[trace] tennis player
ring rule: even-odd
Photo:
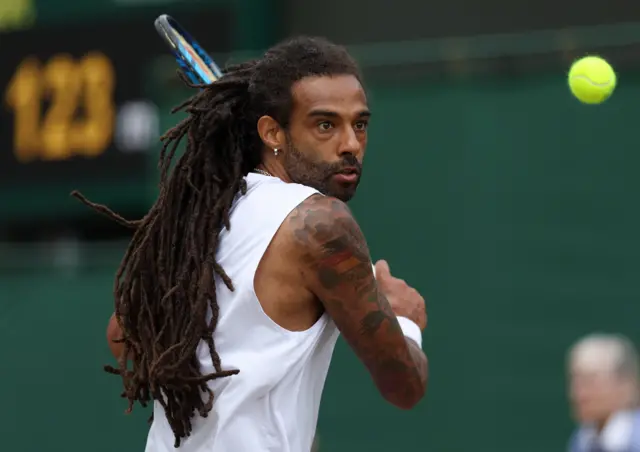
[[[323,387],[339,332],[368,370],[383,398],[400,409],[411,409],[423,398],[427,384],[427,359],[421,348],[421,332],[427,324],[424,299],[403,281],[392,276],[385,260],[375,264],[375,276],[365,238],[346,204],[354,195],[362,174],[370,112],[359,69],[345,49],[321,38],[294,38],[269,49],[261,58],[231,67],[220,80],[197,93],[181,106],[189,116],[164,135],[159,196],[147,215],[139,221],[127,221],[102,206],[86,202],[136,231],[117,275],[114,314],[108,327],[108,341],[120,365],[110,370],[121,375],[129,404],[153,402],[154,413],[145,451],[168,452],[177,447],[186,452],[308,452],[312,446]],[[186,136],[186,151],[176,158],[176,146]]]

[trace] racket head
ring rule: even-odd
[[[172,52],[181,69],[193,84],[209,84],[214,82],[222,76],[222,72],[213,60],[190,34],[183,29],[177,21],[168,15],[165,14],[158,17],[154,23],[156,30],[168,45]]]

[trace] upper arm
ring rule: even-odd
[[[373,274],[369,251],[364,236],[346,204],[334,198],[314,195],[298,206],[289,217],[288,226],[293,233],[299,256],[304,280],[311,291],[316,295],[336,324],[345,339],[370,371],[379,389],[388,399],[403,386],[407,391],[415,374],[415,364],[403,333],[387,300],[379,290]]]

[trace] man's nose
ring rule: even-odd
[[[342,134],[341,141],[339,149],[339,155],[350,154],[357,156],[361,153],[362,148],[362,144],[352,127],[345,127],[344,133]]]

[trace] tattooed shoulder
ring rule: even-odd
[[[355,277],[364,273],[371,273],[370,255],[364,236],[347,205],[338,199],[321,195],[313,195],[298,206],[289,217],[290,227],[306,264],[309,264],[311,269],[318,271],[320,280],[327,288],[331,288],[340,282],[338,274],[348,273]]]
[[[347,339],[354,343],[379,331],[382,326],[386,325],[393,330],[397,330],[397,323],[387,300],[379,291],[372,271],[369,251],[363,234],[349,209],[345,203],[334,198],[317,195],[309,198],[298,207],[290,218],[290,227],[297,243],[302,266],[301,271],[306,274],[306,280],[314,294],[318,297]]]

